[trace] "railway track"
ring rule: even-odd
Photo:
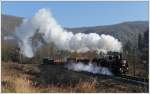
[[[132,76],[126,75],[121,75],[114,77],[114,79],[121,80],[122,81],[131,83],[139,85],[143,85],[148,87],[149,81],[149,80],[145,78]]]
[[[111,79],[122,82],[122,83],[126,83],[133,84],[139,86],[141,86],[145,88],[145,92],[148,92],[149,88],[149,80],[144,78],[132,76],[126,75],[120,75],[118,76],[104,76],[107,77],[109,79]],[[100,75],[99,74],[99,76],[100,76]]]
[[[121,75],[121,77],[126,79],[133,80],[137,81],[142,82],[148,83],[149,81],[149,80],[145,78],[132,76],[126,75]]]
[[[133,84],[140,85],[144,86],[148,88],[149,84],[149,80],[141,77],[132,76],[126,75],[120,75],[116,76],[110,75],[96,74],[89,73],[85,72],[82,73],[87,73],[85,74],[90,75],[94,77],[99,77],[97,78],[102,77],[107,79],[111,79],[125,83]]]

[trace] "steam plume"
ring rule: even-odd
[[[21,53],[27,57],[31,58],[32,57],[34,56],[34,51],[36,51],[36,47],[33,47],[32,39],[36,33],[41,34],[43,39],[46,43],[53,43],[61,50],[67,50],[72,52],[74,51],[81,52],[85,52],[91,50],[100,50],[111,51],[115,51],[120,52],[122,47],[121,42],[120,42],[116,39],[113,37],[109,35],[103,35],[105,34],[100,35],[93,33],[86,34],[82,33],[73,34],[73,33],[66,30],[61,27],[56,21],[53,17],[50,10],[48,9],[40,9],[33,17],[29,19],[25,19],[22,24],[18,27],[17,26],[15,34],[19,41],[19,46],[21,50]]]
[[[83,71],[90,72],[94,74],[101,74],[108,75],[112,75],[111,71],[107,68],[99,66],[94,65],[90,63],[87,65],[88,64],[78,63],[68,63],[65,67],[69,69],[70,70],[79,71]]]

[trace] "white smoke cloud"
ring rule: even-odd
[[[22,24],[18,27],[17,26],[15,34],[19,41],[19,46],[21,49],[21,53],[27,57],[32,57],[34,56],[34,52],[36,48],[37,47],[33,47],[32,42],[32,37],[37,33],[41,34],[43,38],[46,43],[54,43],[60,50],[64,50],[81,52],[85,52],[91,50],[98,50],[113,51],[120,52],[122,48],[122,44],[118,40],[113,37],[109,35],[103,35],[105,34],[100,35],[93,33],[86,34],[82,33],[73,34],[73,33],[66,30],[61,27],[56,21],[53,17],[50,10],[48,9],[43,9],[45,8],[41,9],[30,19],[25,19]]]
[[[107,68],[99,66],[93,65],[95,64],[88,63],[90,64],[76,63],[68,63],[65,67],[69,69],[69,70],[80,71],[84,71],[89,72],[95,74],[101,74],[108,75],[112,75],[111,71]]]

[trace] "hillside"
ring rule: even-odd
[[[73,32],[76,33],[80,32],[85,33],[93,33],[104,34],[108,34],[113,36],[118,39],[124,44],[128,41],[130,41],[132,45],[132,46],[137,47],[138,35],[140,33],[144,34],[143,33],[148,29],[148,22],[146,21],[135,21],[133,22],[125,22],[117,24],[111,25],[100,26],[90,27],[73,28],[67,28],[68,30]],[[14,30],[15,32],[15,27],[19,25],[22,21],[23,18],[19,17],[12,16],[8,15],[2,15],[2,30],[1,28],[2,33],[2,37],[6,35],[11,35]]]
[[[8,35],[12,34],[13,31],[14,33],[16,26],[17,26],[22,23],[22,19],[24,18],[12,16],[6,15],[1,15],[1,25],[2,25],[1,29],[2,33],[2,37],[6,35]]]
[[[132,42],[130,43],[133,44],[135,46],[137,46],[138,34],[141,33],[145,32],[148,28],[148,22],[144,21],[136,21],[134,22],[126,22],[113,25],[100,26],[92,27],[88,27],[76,28],[70,29],[71,31],[76,32],[91,33],[91,32],[101,34],[107,34],[111,35],[120,40],[124,44],[128,41]]]

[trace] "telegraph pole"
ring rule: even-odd
[[[136,54],[135,50],[136,52],[135,48],[133,49],[134,53],[133,51],[134,55],[134,59],[135,59],[133,63],[133,67],[134,77],[135,75],[135,70],[136,58]]]
[[[20,58],[19,63],[22,63],[22,59],[20,51],[19,53],[19,60]]]

